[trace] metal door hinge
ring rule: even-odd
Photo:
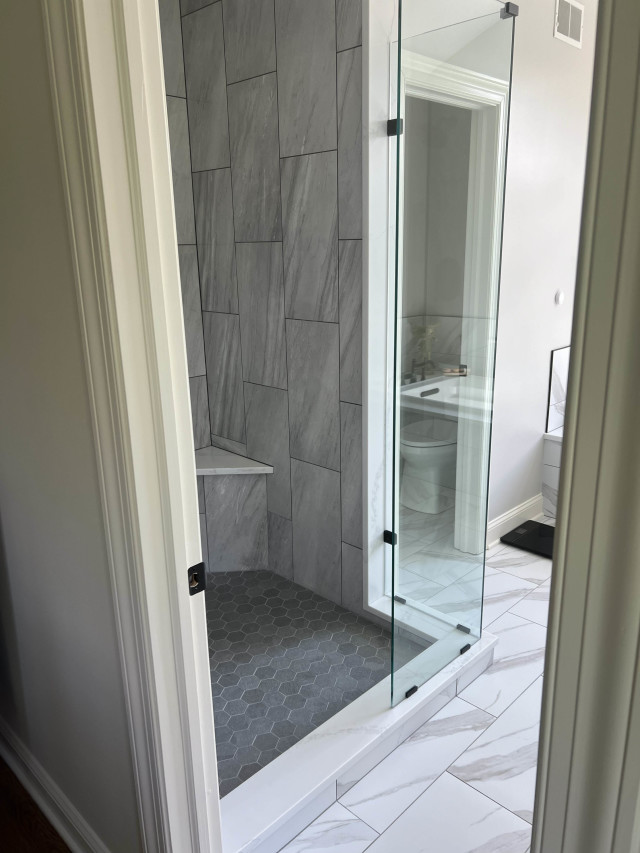
[[[389,530],[385,530],[383,534],[383,540],[386,544],[395,545],[397,544],[397,534]]]
[[[510,17],[517,17],[519,13],[519,7],[516,3],[510,2],[506,2],[503,8],[500,13],[503,19]]]
[[[406,691],[405,696],[405,698],[408,698],[416,693],[418,689],[418,685],[414,685]]]
[[[190,596],[206,590],[206,573],[205,564],[202,562],[193,566],[188,569],[188,587]]]
[[[404,122],[402,118],[394,118],[392,119],[388,119],[387,124],[387,136],[397,136],[403,134],[403,126]]]
[[[460,655],[462,655],[468,651],[471,647],[471,645],[472,644],[468,643],[460,649]]]

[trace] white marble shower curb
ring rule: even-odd
[[[221,804],[223,843],[223,853],[276,853],[356,782],[491,664],[497,638],[486,633],[467,652],[454,660],[426,683],[411,697],[389,709],[390,676],[383,680],[223,798]]]

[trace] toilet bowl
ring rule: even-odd
[[[403,461],[400,489],[400,503],[407,508],[428,514],[438,514],[453,506],[455,501],[455,489],[457,442],[457,422],[436,417],[429,417],[407,425],[401,429],[400,440],[400,454]]]

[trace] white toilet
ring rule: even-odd
[[[400,501],[403,506],[427,514],[438,514],[453,506],[455,501],[455,488],[457,445],[457,421],[447,420],[431,416],[405,426],[401,429],[400,442],[400,452],[403,462],[400,491]]]

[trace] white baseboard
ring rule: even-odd
[[[1,718],[0,721],[0,755],[38,806],[45,816],[73,853],[111,853],[70,801],[33,755]]]
[[[527,520],[539,520],[543,515],[543,500],[541,493],[511,509],[489,522],[487,528],[487,549],[499,543],[500,537],[507,533],[512,529]]]

